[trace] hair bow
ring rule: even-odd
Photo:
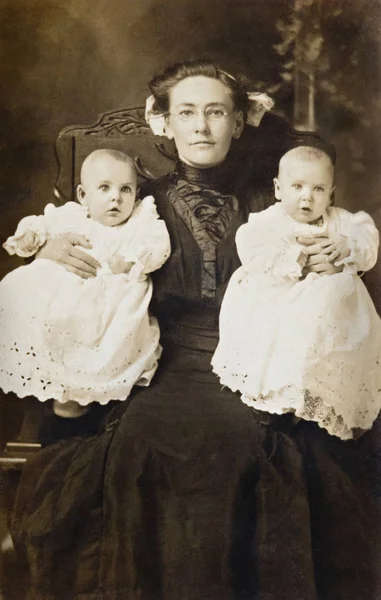
[[[154,134],[158,136],[166,136],[165,127],[165,117],[164,113],[160,113],[152,109],[156,100],[152,94],[146,99],[145,112],[145,119]]]
[[[249,106],[246,122],[251,126],[258,127],[262,118],[264,114],[272,109],[275,105],[273,99],[265,93],[255,92],[248,92]]]

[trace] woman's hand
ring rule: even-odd
[[[84,279],[90,278],[96,276],[97,270],[100,266],[97,260],[92,257],[78,247],[88,248],[92,247],[86,237],[78,234],[68,233],[66,235],[48,239],[36,255],[36,258],[44,258],[49,259],[65,267],[65,269],[79,276]]]
[[[321,274],[325,274],[329,275],[338,273],[343,270],[343,265],[337,266],[333,262],[338,259],[337,251],[339,248],[335,244],[335,240],[326,235],[313,238],[298,238],[298,243],[305,246],[309,256],[307,261],[303,270],[303,274],[306,275],[311,272],[315,272]],[[349,248],[348,252],[347,257],[349,254]]]

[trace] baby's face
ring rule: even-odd
[[[88,207],[89,215],[92,219],[108,226],[114,226],[119,225],[127,220],[131,214],[133,209],[136,195],[137,180],[135,171],[129,163],[118,160],[110,156],[105,155],[94,160],[89,164],[82,175],[82,182],[78,189],[78,195],[81,203]]]
[[[333,167],[329,158],[311,160],[285,156],[281,163],[278,178],[274,179],[275,191],[276,198],[281,201],[288,215],[295,220],[302,223],[312,223],[322,216],[331,202],[331,197],[333,190]]]

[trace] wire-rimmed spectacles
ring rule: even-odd
[[[202,110],[197,110],[193,107],[182,108],[176,112],[171,112],[170,115],[176,117],[184,122],[188,122],[194,120],[200,114],[202,114],[206,120],[216,121],[221,120],[227,117],[230,114],[225,108],[212,106]]]

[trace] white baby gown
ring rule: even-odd
[[[320,226],[299,223],[288,216],[280,202],[262,212],[251,214],[248,222],[238,230],[236,240],[242,265],[232,276],[223,301],[220,316],[220,341],[212,361],[213,370],[219,375],[222,384],[242,393],[242,401],[256,409],[278,414],[290,411],[299,417],[316,422],[330,433],[344,439],[353,438],[353,429],[369,430],[381,409],[381,320],[366,289],[357,272],[369,270],[376,262],[379,235],[370,216],[363,212],[352,214],[341,208],[329,207]],[[310,237],[336,233],[347,236],[351,255],[335,264],[344,264],[343,272],[332,275],[309,274],[304,279],[299,261],[302,247],[297,242],[297,236]]]
[[[156,370],[161,352],[158,321],[147,313],[152,294],[152,283],[148,273],[159,268],[170,255],[170,244],[165,222],[159,219],[153,197],[147,197],[136,203],[133,212],[126,223],[111,228],[88,218],[87,209],[74,202],[69,202],[60,208],[48,203],[43,216],[30,216],[21,221],[14,236],[8,239],[4,246],[10,254],[16,253],[22,256],[34,254],[47,238],[70,232],[85,235],[94,247],[88,252],[102,265],[95,278],[83,279],[48,259],[38,259],[9,273],[0,284],[0,386],[4,392],[15,392],[19,397],[36,396],[41,402],[52,398],[62,402],[75,399],[82,406],[94,401],[104,404],[111,400],[125,400],[135,384],[145,386],[149,384]],[[111,274],[109,261],[117,253],[135,264],[128,274]],[[37,233],[36,247],[29,254],[18,249],[18,240],[27,230]]]

